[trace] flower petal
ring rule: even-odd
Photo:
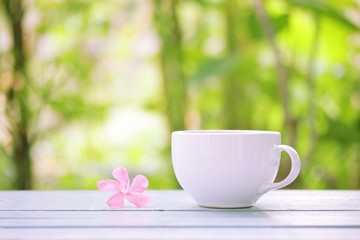
[[[145,176],[141,175],[137,175],[134,179],[129,189],[129,192],[136,192],[141,193],[147,188],[149,184],[148,180]]]
[[[127,169],[122,167],[118,167],[112,171],[112,174],[115,179],[119,181],[121,188],[122,191],[124,191],[128,188],[129,184],[129,178]]]
[[[146,195],[134,192],[132,192],[125,195],[125,197],[126,199],[137,207],[140,208],[144,207],[148,204],[150,203],[150,197]]]
[[[100,191],[118,191],[120,190],[120,186],[119,182],[118,182],[114,180],[106,179],[107,180],[102,180],[97,183],[97,186]]]
[[[124,195],[122,193],[119,193],[115,194],[108,199],[107,203],[109,207],[115,209],[119,209],[124,207]]]

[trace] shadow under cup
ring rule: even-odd
[[[177,131],[172,133],[172,161],[175,174],[182,188],[201,206],[219,208],[236,208],[253,206],[262,195],[270,190],[283,187],[291,183],[298,176],[300,169],[300,160],[298,155],[294,149],[285,145],[281,145],[281,136],[279,132],[263,131],[219,130],[191,130],[189,131]],[[273,183],[278,171],[281,151],[285,151],[289,154],[292,161],[292,168],[287,178],[278,183]]]

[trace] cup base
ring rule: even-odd
[[[199,204],[200,207],[204,208],[219,209],[235,209],[250,208],[254,206],[252,205],[236,206],[213,206],[203,205]]]

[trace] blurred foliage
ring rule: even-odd
[[[110,177],[111,168],[127,166],[131,175],[142,173],[149,177],[151,189],[178,188],[172,171],[170,153],[170,132],[179,129],[258,129],[281,131],[284,144],[295,146],[302,159],[302,172],[291,188],[313,188],[356,189],[360,188],[360,9],[360,1],[312,0],[235,1],[229,0],[135,0],[104,1],[66,0],[3,0],[0,11],[0,189],[26,188],[45,189],[94,189],[97,180]],[[278,178],[282,178],[287,174],[289,162],[284,155]],[[24,164],[27,155],[29,162]]]

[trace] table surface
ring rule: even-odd
[[[194,201],[184,192],[179,190],[159,191],[154,190],[145,192],[151,197],[151,203],[147,208],[138,209],[127,203],[124,209],[118,210],[109,209],[105,202],[110,194],[98,191],[0,191],[0,239],[356,239],[360,239],[360,191],[320,190],[279,190],[270,192],[263,196],[253,208],[233,209],[212,209],[198,207]]]

